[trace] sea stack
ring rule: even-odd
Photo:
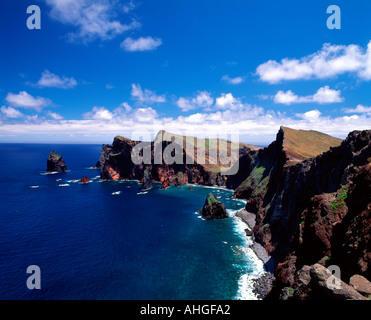
[[[226,211],[225,205],[221,202],[216,200],[213,194],[209,193],[206,200],[203,208],[198,212],[203,215],[202,216],[203,218],[207,220],[222,219],[228,218]]]
[[[80,182],[80,184],[86,184],[90,182],[90,179],[88,177],[84,176],[83,176]]]
[[[67,168],[65,162],[60,154],[59,154],[53,150],[49,155],[47,162],[47,172],[66,172],[67,170]]]
[[[151,168],[150,166],[146,166],[144,170],[143,177],[142,189],[143,191],[147,191],[151,189],[152,189],[152,179]]]

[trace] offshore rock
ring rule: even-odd
[[[49,155],[47,161],[47,172],[66,172],[67,170],[67,168],[65,162],[60,154],[59,154],[53,150]]]
[[[216,200],[213,194],[209,193],[206,200],[203,208],[198,212],[203,215],[202,216],[203,218],[207,220],[222,219],[228,218],[226,211],[225,205],[221,202]]]
[[[80,182],[80,184],[85,184],[90,182],[90,179],[88,177],[84,176],[83,176]]]
[[[152,189],[152,179],[151,168],[150,166],[146,166],[144,170],[143,177],[142,190],[145,191]]]

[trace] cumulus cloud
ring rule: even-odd
[[[222,77],[222,81],[224,81],[228,83],[228,84],[237,85],[243,83],[245,81],[245,77],[238,77],[232,78],[228,75],[225,75]]]
[[[91,111],[84,114],[83,115],[84,119],[97,120],[112,120],[114,116],[109,110],[103,107],[94,107]]]
[[[59,114],[49,111],[48,110],[47,114],[49,117],[55,120],[62,120],[63,118],[63,116]]]
[[[154,50],[162,44],[162,40],[158,38],[153,38],[149,36],[150,37],[141,37],[137,39],[133,39],[130,37],[126,38],[121,44],[120,47],[126,51],[132,52],[143,51],[150,51]]]
[[[276,104],[284,104],[288,105],[296,103],[317,103],[322,104],[337,103],[345,101],[341,96],[341,90],[336,90],[330,89],[328,85],[319,89],[314,95],[304,96],[299,96],[294,93],[290,90],[285,92],[281,90],[275,95],[273,99]]]
[[[17,94],[12,93],[8,93],[5,99],[10,106],[17,107],[33,109],[37,111],[41,111],[43,107],[49,106],[53,103],[48,99],[40,97],[34,97],[26,92],[27,91],[22,91]]]
[[[358,114],[367,113],[371,113],[371,106],[369,106],[357,105],[356,108],[348,108],[343,111],[346,113],[360,113]]]
[[[177,100],[177,106],[184,112],[199,108],[207,108],[211,107],[214,102],[214,99],[212,98],[210,93],[206,91],[202,91],[198,93],[196,97],[191,98],[187,98],[181,97]]]
[[[300,114],[301,113],[297,114],[296,113],[296,117],[301,118],[305,120],[308,120],[309,122],[313,122],[317,121],[320,117],[321,116],[321,112],[318,110],[313,110]]]
[[[222,93],[221,96],[216,99],[215,107],[218,109],[227,110],[225,109],[234,110],[240,109],[243,106],[240,100],[240,99],[235,98],[231,93],[225,94],[226,93]]]
[[[14,108],[10,107],[2,106],[0,110],[7,118],[11,118],[15,119],[16,118],[20,118],[24,116],[20,111]]]
[[[71,78],[65,77],[66,76],[61,77],[55,74],[54,74],[47,70],[45,70],[42,74],[42,75],[37,84],[40,87],[51,87],[60,88],[64,89],[73,88],[77,85],[77,81],[72,77]]]
[[[69,33],[67,36],[70,41],[79,41],[88,42],[96,39],[107,40],[111,39],[127,31],[140,27],[140,23],[138,21],[134,20],[128,23],[124,23],[119,20],[117,16],[117,2],[109,0],[44,0],[51,8],[51,17],[64,24],[70,25],[75,27],[76,31]]]
[[[256,72],[262,81],[274,84],[282,81],[295,80],[321,79],[330,78],[347,73],[351,73],[356,75],[360,78],[366,80],[371,80],[371,40],[366,50],[357,45],[338,45],[324,44],[322,49],[313,54],[297,59],[284,58],[279,62],[274,60],[270,60],[258,66]]]
[[[135,121],[142,123],[153,123],[154,120],[157,119],[158,116],[157,111],[149,107],[150,108],[139,108],[134,110],[133,115]]]
[[[138,84],[132,84],[132,88],[131,95],[134,99],[139,101],[140,102],[152,104],[155,103],[162,103],[166,102],[166,98],[165,95],[158,95],[154,92],[147,89],[143,91],[140,85]]]

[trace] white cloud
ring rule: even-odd
[[[281,90],[274,96],[274,102],[277,104],[284,104],[289,105],[293,103],[297,103],[308,102],[308,101],[306,98],[302,97],[300,97],[292,92],[293,91],[289,90],[285,92]]]
[[[316,102],[320,104],[335,103],[339,103],[344,101],[344,98],[341,97],[341,90],[334,90],[329,88],[329,86],[327,86],[320,88],[313,96],[313,102]]]
[[[210,93],[206,91],[202,91],[198,93],[196,97],[192,98],[188,98],[180,97],[177,102],[178,107],[184,112],[199,108],[207,108],[211,107],[214,102],[214,99],[212,98]]]
[[[371,115],[367,114],[335,117],[323,116],[319,110],[312,110],[292,116],[288,116],[284,113],[263,110],[262,108],[245,104],[239,109],[234,111],[230,110],[222,110],[210,112],[201,112],[175,118],[160,118],[155,110],[151,108],[144,108],[134,109],[127,113],[120,113],[103,108],[93,108],[91,117],[87,117],[83,120],[47,120],[34,117],[20,123],[3,122],[0,128],[0,136],[2,140],[11,137],[19,136],[19,139],[32,137],[37,137],[41,140],[46,139],[58,139],[66,141],[66,137],[72,141],[82,138],[93,141],[111,141],[115,135],[119,134],[130,138],[133,132],[153,130],[155,135],[161,128],[176,133],[188,132],[186,134],[193,135],[238,132],[244,141],[268,143],[272,141],[281,125],[304,130],[317,130],[335,136],[343,138],[351,131],[371,129]]]
[[[228,84],[237,85],[243,83],[245,81],[245,77],[238,77],[232,78],[228,75],[225,75],[222,77],[222,81],[224,81],[228,83]]]
[[[122,23],[117,17],[117,10],[116,1],[106,0],[45,0],[47,4],[51,7],[51,16],[59,22],[76,27],[76,31],[68,34],[68,39],[71,41],[79,41],[88,42],[97,39],[108,40],[127,31],[140,27],[140,23],[133,19],[130,23]]]
[[[154,120],[157,119],[158,115],[156,111],[153,109],[149,107],[150,108],[139,108],[134,110],[133,115],[134,118],[136,122],[145,123],[153,123]]]
[[[11,118],[15,119],[16,118],[20,118],[24,116],[21,112],[14,108],[10,107],[2,106],[0,110],[7,118]]]
[[[49,111],[47,113],[48,116],[55,120],[62,120],[63,118],[63,116],[59,114]]]
[[[299,96],[295,94],[290,90],[285,92],[281,90],[275,95],[273,100],[277,104],[284,104],[289,105],[295,103],[317,103],[321,104],[338,103],[344,101],[344,98],[341,97],[341,90],[336,90],[330,89],[328,85],[319,89],[314,95],[304,96]]]
[[[73,88],[77,85],[77,81],[72,77],[71,78],[65,77],[66,76],[61,77],[55,74],[54,74],[47,70],[45,70],[42,74],[42,75],[37,84],[40,87],[51,87],[60,88],[64,89]]]
[[[118,112],[121,112],[121,109],[125,112],[127,113],[132,111],[133,110],[131,106],[126,102],[122,103],[117,109],[114,109]]]
[[[357,105],[357,107],[352,109],[351,108],[347,109],[344,110],[345,113],[371,113],[371,106],[369,106]]]
[[[90,112],[83,114],[84,119],[97,120],[112,120],[114,116],[109,110],[103,107],[94,107]]]
[[[147,89],[143,91],[140,85],[138,84],[132,84],[132,87],[131,96],[135,99],[139,101],[144,103],[148,103],[152,104],[153,103],[162,103],[166,102],[166,98],[165,95],[158,95],[154,92]]]
[[[243,106],[240,100],[236,98],[230,93],[227,94],[223,93],[222,92],[221,96],[216,99],[216,102],[215,107],[218,109],[227,110],[225,109],[235,110],[240,108]]]
[[[321,115],[321,112],[318,110],[312,110],[302,114],[296,114],[296,117],[301,118],[305,120],[309,120],[307,121],[312,122],[318,121]]]
[[[133,39],[130,37],[126,38],[121,44],[120,47],[126,51],[132,52],[143,51],[149,51],[154,50],[162,44],[162,40],[158,38],[153,38],[149,36],[150,37],[141,37],[137,39]]]
[[[41,111],[43,107],[49,106],[53,103],[48,99],[40,97],[36,97],[36,98],[24,91],[22,91],[17,94],[9,93],[8,93],[5,99],[10,106],[17,107],[33,109],[37,111]]]
[[[321,50],[313,54],[297,59],[292,59],[286,58],[278,62],[274,60],[270,60],[258,66],[256,72],[262,81],[273,84],[288,80],[311,79],[322,79],[334,77],[346,73],[352,73],[365,80],[371,80],[371,40],[366,51],[361,47],[357,45],[338,45],[324,44]]]

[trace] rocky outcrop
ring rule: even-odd
[[[325,266],[332,264],[337,265],[341,268],[343,281],[347,282],[352,275],[359,274],[370,279],[370,251],[369,240],[370,236],[371,178],[370,172],[371,150],[371,131],[353,131],[338,147],[332,147],[326,152],[315,157],[299,161],[298,154],[305,154],[299,149],[295,150],[296,158],[293,162],[293,153],[285,142],[286,128],[281,128],[275,142],[252,157],[249,176],[235,191],[235,196],[248,198],[246,210],[256,214],[256,224],[253,230],[255,239],[277,260],[275,275],[277,279],[275,290],[276,297],[287,298],[289,292],[299,287],[300,272],[304,266],[318,263]],[[296,134],[290,131],[291,143],[298,145],[292,138]],[[297,135],[303,140],[304,131]]]
[[[66,172],[67,170],[67,168],[65,162],[60,154],[59,154],[53,150],[50,153],[47,160],[47,172]]]
[[[80,182],[80,184],[86,184],[90,182],[90,179],[88,177],[84,176],[83,176]]]
[[[144,181],[145,175],[147,183],[151,175],[153,181],[157,181],[162,183],[162,189],[166,189],[171,185],[179,186],[190,183],[211,186],[215,185],[222,186],[226,185],[227,177],[222,174],[222,170],[229,166],[221,162],[217,152],[217,157],[213,151],[214,146],[218,152],[221,140],[217,139],[200,139],[192,137],[185,137],[169,133],[164,131],[160,131],[153,142],[147,142],[135,141],[119,136],[115,137],[112,145],[103,145],[99,161],[95,166],[101,168],[101,178],[111,180],[130,179]],[[238,161],[239,157],[259,148],[241,143],[237,145],[238,151],[236,156],[233,152],[231,157],[232,165]],[[199,153],[198,148],[203,145],[205,149],[205,155],[204,159],[198,158]],[[137,155],[136,159],[132,160],[132,153]],[[225,142],[230,145],[230,142],[223,140]],[[149,188],[149,183],[145,188]]]
[[[309,271],[310,277],[310,281],[308,285],[308,293],[309,297],[315,299],[338,300],[366,300],[366,298],[359,293],[351,286],[350,286],[340,279],[335,279],[331,272],[326,268],[319,264],[315,264]]]
[[[223,219],[228,218],[226,211],[225,205],[221,202],[217,201],[212,193],[209,193],[203,207],[199,212],[199,214],[201,214],[204,219],[208,220]]]
[[[150,166],[146,166],[144,170],[143,178],[142,189],[144,191],[146,191],[152,189],[152,179],[151,168]]]
[[[357,291],[363,295],[368,297],[371,296],[371,282],[366,279],[365,277],[359,275],[355,275],[351,277],[350,280],[349,284]]]

